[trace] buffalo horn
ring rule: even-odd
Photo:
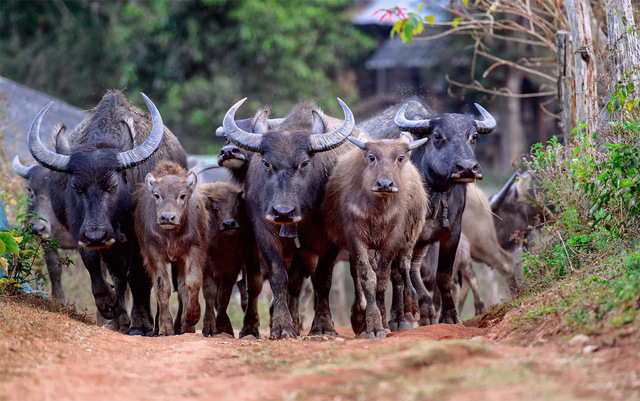
[[[483,117],[483,120],[475,120],[476,125],[476,129],[479,134],[487,134],[493,131],[496,127],[496,121],[492,115],[483,108],[483,107],[476,103],[474,103],[477,109],[479,110]]]
[[[15,155],[12,164],[13,169],[16,174],[23,178],[28,179],[29,175],[29,172],[33,166],[26,166],[21,164],[20,160],[18,155]]]
[[[195,166],[188,170],[190,174],[192,172],[198,175],[205,171],[212,169],[221,168],[218,164],[212,163],[208,164],[204,164]]]
[[[349,107],[339,98],[337,99],[341,106],[345,115],[344,123],[337,129],[331,132],[322,134],[314,134],[310,136],[311,152],[320,152],[330,150],[337,147],[345,141],[353,131],[355,127],[355,119]]]
[[[30,152],[36,161],[48,169],[60,172],[69,172],[68,163],[70,158],[69,156],[53,152],[47,148],[42,142],[39,135],[39,131],[43,117],[52,106],[53,102],[49,102],[36,116],[30,127],[28,135],[28,144]]]
[[[269,128],[270,129],[271,129],[281,124],[285,119],[283,118],[275,118],[273,119],[267,119],[267,124]],[[216,130],[216,136],[220,137],[224,137],[225,136],[225,132],[224,127],[218,127]],[[240,121],[244,121],[253,120],[251,119],[248,119],[244,120],[237,120]],[[237,126],[237,121],[236,124]]]
[[[239,101],[228,110],[223,120],[223,125],[224,131],[228,138],[237,146],[246,150],[261,153],[261,146],[262,135],[251,133],[243,130],[237,126],[234,118],[237,111],[241,105],[245,102],[247,98],[244,98]]]
[[[403,106],[400,109],[396,114],[394,118],[394,122],[398,127],[407,129],[412,128],[421,128],[426,129],[430,127],[430,119],[416,120],[408,120],[405,115],[406,110],[409,105],[408,103]]]
[[[153,126],[151,132],[145,141],[137,147],[127,151],[119,153],[117,157],[119,164],[119,171],[137,166],[149,159],[156,151],[159,147],[163,139],[164,133],[164,126],[161,115],[153,103],[142,91],[141,93],[149,109],[152,119]]]
[[[427,142],[429,138],[430,137],[425,137],[418,140],[413,141],[408,144],[408,150],[410,151],[415,149],[421,146]]]
[[[365,150],[365,148],[367,143],[368,142],[359,140],[351,136],[347,138],[347,139],[354,144],[359,148],[363,150]]]
[[[497,194],[491,197],[490,204],[492,211],[495,212],[499,209],[515,179],[520,172],[519,168],[509,179],[502,188]]]

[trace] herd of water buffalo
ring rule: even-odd
[[[343,120],[326,115],[312,103],[298,104],[285,118],[269,118],[269,108],[260,109],[252,119],[235,120],[235,115],[244,99],[230,108],[216,134],[225,136],[227,143],[218,156],[218,166],[230,172],[229,182],[198,182],[199,172],[215,166],[197,166],[188,171],[186,154],[176,137],[164,125],[156,106],[143,94],[150,113],[134,108],[119,91],[108,91],[89,116],[68,133],[61,123],[53,127],[54,151],[41,142],[39,127],[51,103],[36,116],[28,134],[29,150],[38,163],[27,167],[14,158],[14,171],[28,180],[28,190],[39,219],[32,221],[33,231],[42,237],[57,237],[61,248],[77,248],[91,279],[91,289],[100,315],[111,320],[110,328],[133,335],[166,335],[193,332],[201,316],[200,290],[205,300],[202,335],[235,334],[226,311],[234,285],[241,287],[244,321],[239,336],[259,335],[258,299],[264,278],[268,279],[273,293],[270,311],[270,333],[272,340],[300,335],[299,297],[305,277],[312,278],[315,313],[309,335],[336,335],[329,302],[334,263],[348,259],[356,291],[350,318],[355,335],[382,338],[390,331],[439,322],[460,323],[456,294],[463,276],[474,291],[476,312],[483,311],[471,265],[472,258],[499,270],[513,289],[519,286],[513,263],[514,232],[525,232],[539,209],[526,200],[521,187],[508,185],[491,201],[491,207],[504,218],[496,221],[483,206],[484,192],[467,196],[468,184],[483,177],[473,149],[479,136],[491,133],[497,122],[483,107],[476,105],[482,117],[453,113],[437,114],[419,100],[410,100],[358,124],[348,106],[338,99],[344,113]],[[54,298],[64,299],[55,253],[46,254]],[[173,290],[178,291],[178,312],[174,321],[168,301]],[[393,294],[388,321],[384,296],[390,281]],[[152,287],[158,299],[154,322],[150,305]],[[132,303],[130,314],[125,307],[126,287],[131,289]],[[105,278],[107,271],[113,286]]]

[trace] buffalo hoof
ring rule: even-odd
[[[326,328],[314,328],[312,327],[308,335],[312,336],[317,335],[334,336],[338,336],[338,334],[334,327]]]
[[[422,318],[420,318],[420,320],[418,322],[420,326],[426,326],[436,324],[437,322],[435,318],[431,319],[426,317]]]
[[[118,303],[117,300],[115,304],[116,305],[112,306],[105,304],[101,304],[103,305],[98,304],[96,299],[96,305],[101,315],[104,319],[111,320],[116,318],[118,314],[117,309]]]
[[[142,329],[138,328],[133,328],[129,330],[129,335],[132,336],[145,336],[145,334]]]
[[[383,329],[381,330],[377,330],[374,332],[367,332],[366,337],[368,339],[379,339],[384,338],[386,337],[388,333]]]
[[[247,336],[252,336],[259,340],[260,336],[259,331],[257,328],[253,328],[245,329],[244,328],[240,331],[239,336],[240,339]]]
[[[398,330],[408,330],[412,328],[412,324],[410,322],[403,320],[400,324]]]
[[[399,324],[397,322],[393,321],[389,321],[388,324],[391,331],[394,332],[399,330]]]
[[[447,324],[460,324],[462,323],[458,316],[456,315],[452,315],[454,316],[446,316],[442,319],[442,323]]]
[[[297,335],[295,335],[295,331],[291,325],[289,327],[285,326],[275,327],[271,328],[270,335],[270,339],[272,340],[276,340],[293,338]]]
[[[212,337],[213,337],[219,333],[213,332],[206,332],[203,330],[202,332],[203,336],[207,338]]]

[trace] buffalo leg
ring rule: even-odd
[[[227,333],[234,337],[234,333],[231,322],[227,313],[227,310],[234,285],[237,279],[237,273],[234,271],[222,276],[218,282],[219,283],[219,287],[216,300],[216,310],[217,314],[216,319],[216,327],[219,333]]]
[[[271,249],[265,250],[261,248],[261,252],[268,267],[269,276],[269,280],[273,295],[271,307],[270,335],[271,339],[277,339],[294,337],[295,335],[292,319],[289,309],[288,290],[288,273],[284,265],[280,252],[276,249]]]
[[[356,262],[354,258],[350,258],[350,271],[354,286],[354,299],[351,310],[351,315],[350,317],[352,328],[356,336],[359,336],[366,331],[365,321],[366,301],[360,280],[358,279],[357,266]]]
[[[105,319],[113,319],[117,317],[119,302],[115,294],[103,275],[100,261],[101,257],[99,252],[95,250],[87,250],[83,248],[78,248],[84,264],[90,275],[91,283],[91,288],[97,309]]]
[[[476,316],[481,315],[485,310],[485,305],[478,288],[477,279],[475,272],[470,264],[464,266],[461,271],[465,281],[473,292],[474,300],[474,307]],[[460,312],[462,309],[462,304],[460,307]]]
[[[299,304],[301,291],[306,277],[306,270],[304,266],[304,263],[300,256],[294,256],[289,272],[288,290],[289,298],[288,296],[289,308],[292,319],[294,329],[296,337],[300,335],[301,321],[300,322]]]
[[[156,320],[158,328],[155,330],[159,336],[173,335],[174,333],[173,321],[169,307],[169,300],[173,289],[171,275],[171,264],[165,263],[156,263],[153,268],[152,279],[157,299],[157,316]]]
[[[66,302],[65,301],[65,295],[63,290],[61,281],[62,275],[62,270],[58,263],[59,255],[57,251],[46,251],[45,254],[45,259],[50,282],[51,286],[51,294],[53,298],[62,303]]]
[[[214,277],[214,267],[212,261],[209,259],[206,264],[203,274],[203,285],[202,290],[205,303],[205,310],[203,318],[203,325],[202,332],[203,336],[208,337],[216,335],[217,333],[215,310],[214,306],[218,290]]]
[[[314,292],[314,304],[315,314],[309,335],[324,335],[337,336],[338,334],[334,326],[330,305],[330,292],[332,284],[333,269],[340,249],[332,247],[318,259],[318,263],[311,276]]]
[[[438,264],[438,269],[436,275],[436,280],[441,297],[442,304],[441,321],[447,324],[454,324],[461,323],[456,308],[453,292],[453,267],[460,234],[456,235],[452,232],[447,242],[440,242],[440,248]]]
[[[149,276],[145,270],[142,258],[137,250],[130,250],[130,258],[127,264],[129,268],[126,274],[127,279],[131,292],[132,298],[131,321],[131,326],[130,335],[151,335],[153,331],[150,304],[150,297],[152,284]]]
[[[422,266],[424,257],[427,253],[429,245],[414,248],[411,264],[411,281],[417,293],[420,312],[420,316],[419,325],[422,326],[434,324],[436,323],[436,314],[433,303],[433,300],[427,289],[423,280]]]
[[[260,268],[259,257],[256,252],[252,252],[245,260],[245,265],[244,278],[246,282],[247,304],[243,322],[243,326],[239,334],[239,338],[250,335],[259,338],[259,330],[260,320],[258,310],[258,298],[262,290],[263,282],[262,274]]]
[[[376,304],[380,313],[382,325],[386,336],[390,331],[386,318],[387,314],[385,301],[386,293],[391,274],[391,261],[382,257],[377,269],[375,269],[376,277]],[[403,309],[403,305],[396,305],[401,310]]]

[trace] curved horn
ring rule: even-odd
[[[227,112],[224,118],[223,123],[224,132],[231,141],[237,146],[249,151],[261,153],[261,145],[262,135],[252,133],[245,131],[238,127],[234,119],[235,114],[240,106],[245,102],[247,98],[244,98],[232,106]]]
[[[345,141],[351,134],[355,128],[355,119],[349,107],[339,98],[337,99],[341,106],[345,115],[344,123],[337,129],[331,132],[322,134],[312,134],[310,138],[311,145],[310,152],[318,152],[327,151],[337,147]]]
[[[119,171],[137,166],[149,159],[158,149],[163,139],[164,133],[164,126],[161,115],[156,107],[150,99],[145,94],[140,92],[144,99],[151,114],[153,127],[151,132],[145,141],[138,146],[130,150],[118,154],[117,157],[119,164]]]
[[[204,164],[195,166],[190,169],[189,168],[189,173],[193,172],[197,175],[201,174],[201,173],[210,169],[222,168],[218,164],[212,163],[209,164]]]
[[[507,194],[515,179],[521,170],[517,169],[505,184],[501,190],[495,195],[491,198],[490,202],[490,206],[493,212],[496,212],[500,207],[506,197]]]
[[[493,131],[496,127],[496,121],[492,115],[483,108],[483,107],[476,103],[473,103],[483,116],[483,120],[475,120],[476,125],[476,129],[479,134],[487,134]]]
[[[21,177],[27,179],[29,178],[29,172],[33,166],[28,166],[22,165],[19,159],[19,155],[15,155],[14,160],[13,158],[12,166],[15,173]]]
[[[403,106],[400,109],[396,114],[394,118],[394,121],[397,126],[401,128],[419,128],[426,129],[430,127],[430,119],[418,120],[408,120],[405,116],[406,109],[407,109],[409,105],[408,103]]]
[[[408,148],[410,151],[415,149],[421,146],[427,142],[429,138],[430,137],[426,137],[421,139],[413,141],[408,144]]]
[[[51,102],[43,108],[34,119],[29,130],[28,141],[29,150],[36,161],[50,170],[62,172],[69,172],[68,165],[70,157],[67,155],[60,154],[47,149],[40,139],[39,132],[42,120],[44,116],[52,106],[53,102]]]
[[[363,150],[365,150],[366,145],[367,143],[366,141],[362,141],[350,136],[347,139],[354,144],[359,148]]]
[[[281,124],[285,119],[286,118],[275,118],[273,119],[267,119],[267,124],[269,128],[270,129],[271,129]],[[223,137],[225,136],[225,132],[224,127],[221,126],[216,129],[215,135],[219,137]],[[241,121],[245,121],[250,120],[252,119],[248,119],[244,120],[238,120]],[[239,122],[236,122],[236,126],[237,124]]]

